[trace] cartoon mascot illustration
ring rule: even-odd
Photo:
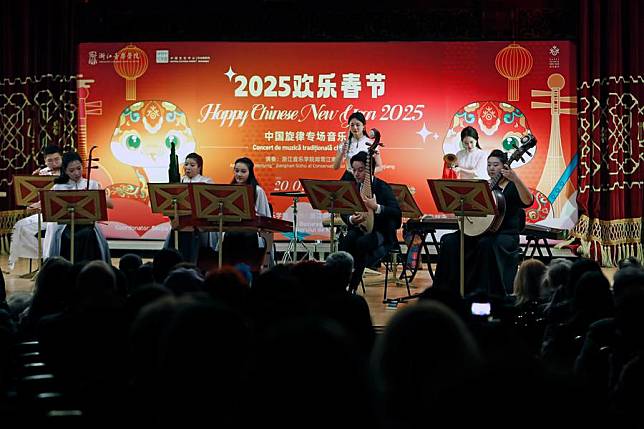
[[[190,153],[195,151],[196,143],[185,113],[173,103],[160,100],[149,100],[135,102],[124,109],[119,116],[117,124],[111,139],[111,152],[118,161],[132,167],[137,179],[137,183],[113,183],[107,187],[117,206],[123,210],[114,210],[112,220],[128,225],[139,225],[134,229],[138,235],[153,238],[163,233],[147,232],[151,227],[165,222],[165,218],[158,214],[150,214],[148,195],[147,182],[167,182],[170,150],[173,142],[180,162]],[[141,219],[146,219],[147,226],[140,225]],[[144,212],[146,216],[139,216]]]

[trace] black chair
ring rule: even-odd
[[[382,260],[386,270],[385,275],[384,290],[383,303],[398,302],[416,298],[420,295],[418,294],[412,294],[410,288],[407,272],[404,268],[404,260],[403,255],[399,245],[397,245],[390,249],[387,255]],[[387,298],[389,273],[393,274],[394,280],[396,277],[398,263],[399,264],[403,265],[402,278],[404,278],[407,291],[407,296],[396,298]]]

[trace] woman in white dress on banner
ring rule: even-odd
[[[457,165],[454,169],[460,179],[483,179],[488,180],[489,176],[487,173],[487,153],[480,148],[479,141],[479,137],[477,131],[473,127],[469,126],[461,130],[461,141],[463,149],[456,153],[457,161]]]

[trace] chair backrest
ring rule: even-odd
[[[5,252],[9,253],[9,240],[15,224],[21,219],[29,216],[29,211],[22,209],[20,210],[12,210],[0,211],[0,253]]]
[[[11,233],[16,222],[23,218],[27,217],[31,214],[27,210],[21,209],[19,210],[12,210],[0,211],[0,236],[5,235]]]

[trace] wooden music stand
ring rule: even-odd
[[[329,180],[305,179],[299,179],[309,199],[313,208],[320,210],[327,210],[330,214],[330,253],[336,252],[335,240],[334,213],[345,214],[353,214],[357,212],[363,212],[367,211],[355,181]]]
[[[39,192],[42,190],[47,190],[52,187],[56,176],[17,175],[13,176],[14,182],[14,192],[16,205],[28,207],[39,200],[40,196]],[[38,271],[42,265],[42,218],[40,213],[37,214],[38,265]]]
[[[252,220],[255,216],[255,210],[254,191],[252,185],[194,183],[189,188],[190,198],[192,205],[192,217],[195,222],[204,221],[209,222],[218,221],[218,230],[220,237],[218,256],[218,265],[221,269],[223,257],[224,224],[234,224],[246,220]]]
[[[390,184],[393,193],[400,207],[403,218],[407,218],[411,219],[420,218],[423,214],[421,210],[417,204],[408,186],[403,184]]]
[[[71,228],[70,257],[70,263],[74,263],[75,224],[92,224],[98,221],[102,221],[107,220],[107,208],[105,190],[64,190],[54,191],[48,190],[46,191],[40,191],[41,207],[43,215],[43,219],[48,222],[55,222],[65,224],[70,224]]]
[[[155,213],[160,213],[166,216],[171,217],[175,220],[178,221],[180,215],[191,215],[192,209],[189,192],[189,185],[184,183],[148,183],[151,209]],[[174,233],[175,250],[179,250],[178,237],[178,228],[173,227]]]
[[[465,216],[472,217],[479,217],[498,214],[498,210],[487,180],[475,180],[469,179],[463,180],[429,179],[427,181],[436,205],[439,211],[447,213],[453,213],[459,218],[460,226],[460,293],[464,297],[464,222]]]

